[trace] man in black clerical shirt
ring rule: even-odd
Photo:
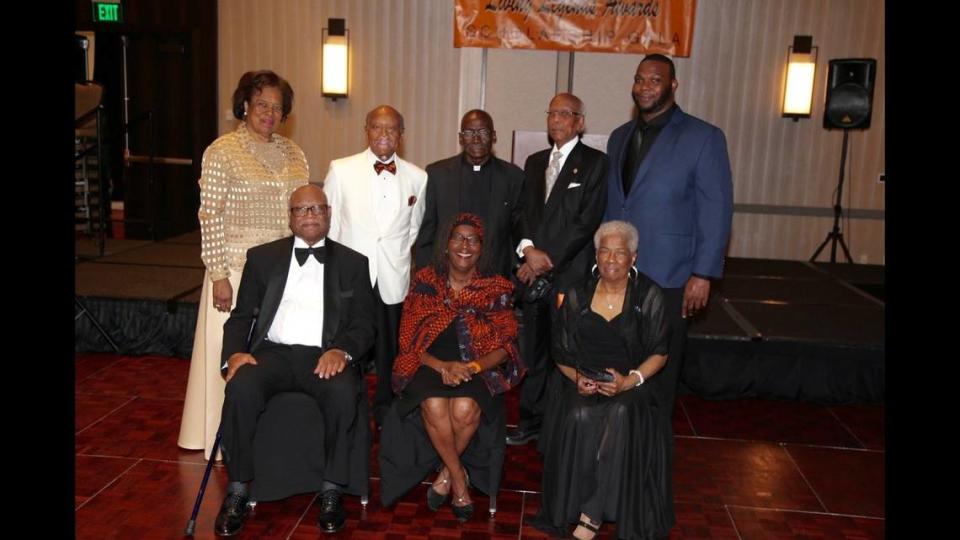
[[[516,256],[513,248],[520,239],[521,195],[525,175],[518,166],[492,156],[492,147],[497,139],[492,118],[486,111],[476,109],[467,112],[462,118],[459,138],[463,153],[431,164],[426,167],[427,177],[424,214],[415,247],[415,264],[418,269],[430,264],[436,245],[445,246],[445,239],[436,239],[442,224],[460,212],[471,212],[482,217],[486,231],[484,248],[493,254],[495,270],[505,277],[510,277]]]

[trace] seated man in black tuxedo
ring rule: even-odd
[[[295,235],[254,247],[248,251],[235,308],[224,326],[223,371],[227,382],[222,417],[222,450],[229,477],[228,492],[215,523],[215,533],[223,537],[238,534],[249,512],[247,486],[254,476],[253,442],[259,416],[272,396],[284,391],[301,391],[315,398],[324,416],[325,467],[319,523],[323,532],[336,532],[344,525],[345,515],[340,499],[349,472],[349,434],[356,424],[367,419],[357,419],[357,380],[361,375],[353,361],[371,349],[374,337],[372,289],[369,280],[367,257],[327,238],[330,222],[330,206],[322,189],[312,184],[296,189],[290,197],[289,226]]]

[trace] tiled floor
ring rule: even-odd
[[[687,394],[679,399],[674,419],[675,441],[674,495],[677,520],[670,539],[885,539],[884,408],[865,405],[824,406],[806,403],[757,400],[708,401]],[[176,444],[188,368],[187,360],[161,357],[128,357],[104,354],[76,355],[76,468],[76,537],[87,539],[181,539],[204,471],[202,452],[180,450]],[[448,512],[431,513],[423,502],[425,486],[418,487],[391,508],[380,508],[376,466],[372,470],[370,505],[364,510],[355,497],[344,497],[349,519],[337,538],[545,538],[528,524],[540,504],[540,457],[532,444],[521,447],[508,447],[497,514],[490,520],[485,496],[474,494],[477,510],[473,520],[460,526]],[[315,524],[318,511],[310,494],[257,505],[240,538],[313,539],[323,536]],[[226,470],[216,466],[197,523],[195,538],[213,538],[212,525],[226,486]],[[508,396],[509,419],[515,422],[516,392]],[[598,538],[615,538],[614,525],[606,524]]]

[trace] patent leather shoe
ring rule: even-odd
[[[244,523],[250,512],[249,501],[249,496],[233,493],[229,493],[224,500],[220,510],[216,518],[214,526],[214,531],[217,536],[234,536],[240,532]]]

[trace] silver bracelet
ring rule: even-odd
[[[634,386],[636,387],[642,385],[645,381],[644,377],[641,372],[637,369],[629,370],[629,374],[636,374],[639,379],[639,380]]]

